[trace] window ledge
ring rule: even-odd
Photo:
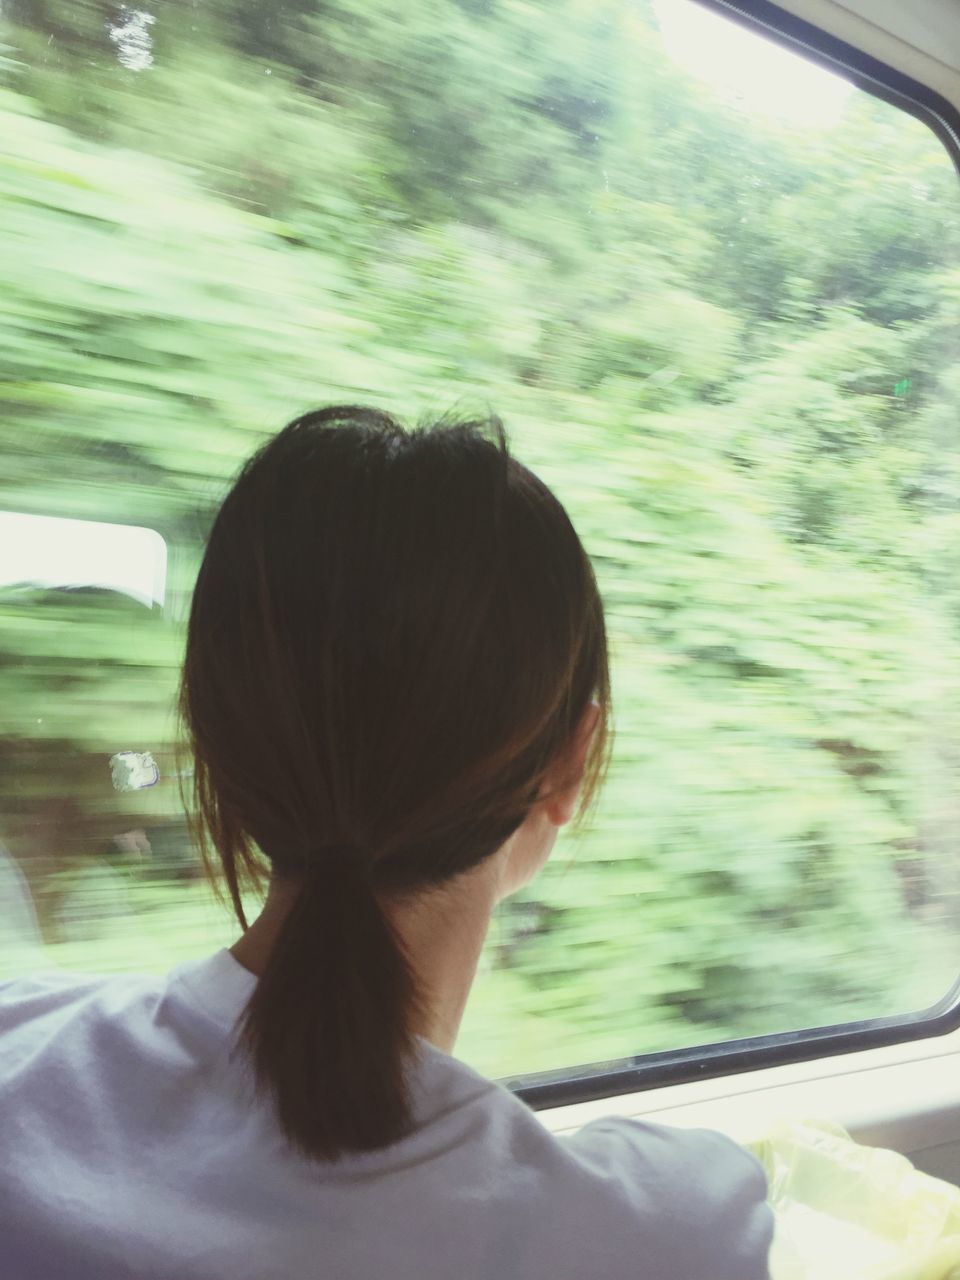
[[[860,1142],[893,1148],[906,1154],[960,1139],[960,1031],[948,1035],[811,1062],[757,1070],[749,1073],[658,1088],[596,1101],[540,1111],[541,1120],[555,1133],[569,1132],[600,1116],[619,1115],[688,1127],[708,1127],[720,1130],[741,1141],[754,1139],[779,1120],[790,1118],[831,1120],[844,1126]]]

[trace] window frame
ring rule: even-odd
[[[951,989],[935,1004],[918,1011],[642,1054],[609,1063],[591,1064],[506,1078],[501,1081],[536,1111],[655,1090],[662,1087],[758,1071],[948,1035],[960,1029],[960,973]],[[932,130],[942,143],[960,178],[960,112],[937,91],[767,0],[695,0],[701,5],[851,81],[855,86],[908,113]]]

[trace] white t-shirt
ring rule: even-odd
[[[236,1021],[256,981],[226,950],[206,960],[181,965],[166,977],[90,978],[59,974],[0,983],[0,1275],[8,1280],[458,1280],[765,1280],[772,1224],[763,1172],[755,1159],[723,1136],[616,1119],[592,1123],[570,1138],[556,1138],[514,1095],[423,1042],[413,1081],[415,1131],[386,1150],[319,1164],[298,1156],[286,1145],[269,1106],[254,1099],[247,1061],[232,1053]]]

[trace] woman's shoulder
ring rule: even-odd
[[[125,975],[102,975],[55,970],[43,970],[0,981],[0,1043],[19,1033],[29,1034],[33,1031],[59,1029],[78,1018],[85,1020],[102,1016],[107,1007],[157,992],[162,986],[162,979],[150,974]]]
[[[620,1117],[598,1119],[572,1134],[558,1135],[516,1096],[452,1059],[446,1059],[446,1071],[455,1076],[466,1105],[458,1123],[472,1135],[461,1151],[467,1157],[458,1173],[461,1193],[473,1180],[494,1186],[504,1216],[515,1221],[523,1217],[531,1254],[554,1259],[560,1275],[572,1256],[580,1269],[591,1268],[607,1277],[638,1275],[652,1276],[682,1276],[688,1280],[765,1280],[773,1223],[765,1175],[757,1159],[718,1131],[678,1128]]]
[[[755,1157],[721,1133],[702,1129],[684,1129],[621,1117],[612,1117],[593,1122],[563,1141],[582,1178],[603,1201],[612,1228],[628,1250],[631,1242],[644,1250],[650,1275],[673,1275],[714,1280],[766,1280],[773,1224],[764,1171]]]
[[[57,969],[46,969],[0,980],[0,1010],[12,1017],[19,1013],[24,1017],[53,1005],[61,1005],[82,998],[115,979],[93,974],[71,972]]]
[[[759,1161],[744,1148],[719,1131],[697,1128],[684,1128],[621,1116],[607,1116],[593,1121],[560,1139],[585,1169],[655,1189],[659,1195],[699,1180],[707,1197],[728,1200],[731,1185],[747,1198],[765,1198],[767,1191],[766,1175]]]

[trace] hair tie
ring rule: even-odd
[[[329,841],[311,848],[309,855],[301,860],[302,874],[308,879],[322,879],[333,867],[342,869],[346,867],[359,872],[366,878],[372,866],[372,861],[365,847],[359,841]]]

